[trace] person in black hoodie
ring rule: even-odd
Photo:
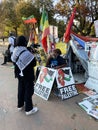
[[[27,49],[27,41],[25,37],[23,36],[19,36],[16,40],[16,47],[15,47],[12,55],[11,58],[15,66],[14,73],[15,71],[15,78],[19,79],[18,80],[18,103],[17,107],[18,105],[18,110],[22,110],[23,108],[24,107],[25,107],[25,111],[26,115],[30,115],[37,112],[38,110],[38,108],[33,106],[32,97],[32,96],[34,93],[34,78],[35,80],[34,71],[34,66],[36,66],[36,60],[34,56],[31,51]]]
[[[48,58],[46,63],[46,67],[57,69],[62,68],[66,66],[66,60],[62,57],[61,56],[61,50],[57,48],[58,49],[54,49],[50,56]]]

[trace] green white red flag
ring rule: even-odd
[[[22,17],[22,21],[23,20],[25,24],[29,24],[32,23],[34,23],[32,24],[37,23],[37,21],[35,17],[33,16],[35,15],[30,15],[32,16],[26,17],[28,18]]]

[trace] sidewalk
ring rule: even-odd
[[[24,110],[22,112],[18,112],[17,107],[17,79],[14,78],[13,68],[12,70],[11,68],[12,64],[10,63],[6,64],[8,65],[2,66],[1,63],[3,62],[3,58],[1,54],[0,55],[0,130],[98,130],[98,121],[88,115],[87,114],[86,112],[77,105],[77,102],[80,102],[85,96],[86,95],[79,94],[79,95],[74,97],[67,100],[62,101],[51,93],[49,100],[47,101],[35,95],[33,97],[34,104],[36,104],[37,105],[39,109],[38,113],[35,114],[30,116],[26,116]]]

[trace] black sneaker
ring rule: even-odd
[[[0,65],[5,65],[7,63],[3,63]]]

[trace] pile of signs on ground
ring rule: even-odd
[[[98,94],[95,94],[95,95],[84,98],[81,102],[78,103],[80,107],[81,106],[87,113],[88,114],[96,119],[98,119]]]
[[[81,84],[76,86],[79,92],[82,93],[86,94],[87,96],[87,98],[85,98],[80,102],[78,103],[80,107],[81,106],[87,113],[88,114],[96,119],[98,119],[98,62],[93,60],[90,60],[90,62],[88,62],[88,72],[89,76],[88,79],[85,84]]]

